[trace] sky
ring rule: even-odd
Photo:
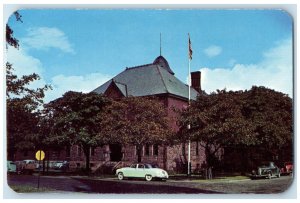
[[[46,93],[45,103],[62,96],[65,92],[70,91],[90,92],[128,67],[152,63],[156,57],[160,55],[160,32],[162,54],[167,60],[176,77],[186,83],[188,75],[188,33],[190,33],[193,52],[193,57],[191,63],[191,71],[201,71],[202,75],[201,84],[204,91],[210,93],[218,89],[237,90],[244,90],[249,89],[254,85],[267,87],[284,93],[293,96],[293,20],[289,14],[282,10],[269,9],[241,10],[166,10],[162,9],[158,10],[131,9],[127,10],[83,9],[26,9],[18,11],[22,16],[23,23],[17,22],[13,16],[10,17],[8,23],[14,31],[14,36],[19,39],[20,45],[19,50],[8,47],[7,54],[7,59],[13,66],[18,76],[35,72],[41,76],[41,80],[34,82],[31,87],[40,87],[49,83],[54,89]]]

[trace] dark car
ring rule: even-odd
[[[291,162],[285,162],[282,166],[280,170],[281,174],[284,175],[292,175],[293,171],[293,163]]]
[[[271,179],[273,177],[277,177],[279,178],[281,174],[280,171],[280,169],[273,163],[275,162],[264,162],[259,166],[258,165],[257,169],[253,170],[250,176],[252,179],[259,178],[267,178]]]
[[[17,167],[15,162],[11,161],[7,161],[7,172],[10,173],[17,173]]]

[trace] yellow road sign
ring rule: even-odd
[[[35,156],[37,160],[41,161],[42,160],[45,158],[45,154],[44,151],[40,150],[36,152],[36,156]]]

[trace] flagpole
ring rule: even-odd
[[[188,176],[190,176],[190,172],[191,170],[190,171],[191,163],[190,165],[191,161],[191,141],[189,136],[188,147]],[[188,86],[189,90],[188,93],[189,91],[188,104],[190,107],[190,99],[191,95],[190,95],[191,93],[190,82],[191,84],[190,79],[190,64],[191,60],[189,57],[188,70],[188,84],[189,82]],[[188,124],[188,131],[190,128],[190,124]]]
[[[188,51],[189,49],[188,56],[188,60],[189,58],[188,63],[188,105],[190,106],[191,89],[190,87],[191,85],[190,66],[192,54],[191,49],[191,45],[190,36],[188,32],[189,43],[188,44]],[[189,136],[188,145],[188,172],[188,176],[190,176],[191,160],[191,141]],[[190,124],[188,124],[188,131],[190,128]]]

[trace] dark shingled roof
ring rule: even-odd
[[[100,93],[104,93],[112,82],[114,82],[123,94],[125,96],[145,96],[161,94],[167,93],[187,99],[188,99],[188,86],[175,77],[173,72],[169,66],[165,58],[159,55],[152,64],[149,64],[128,68],[113,78],[97,88],[92,92]],[[197,95],[197,91],[191,88],[191,99],[195,100]]]

